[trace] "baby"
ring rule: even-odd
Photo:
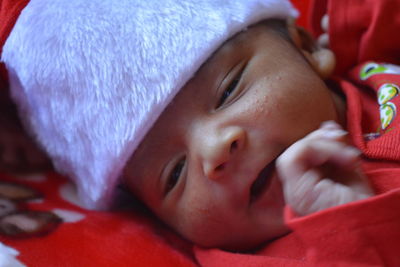
[[[286,203],[300,216],[371,196],[372,192],[358,165],[359,152],[347,143],[345,130],[345,99],[341,94],[327,86],[324,81],[334,70],[334,58],[331,51],[316,46],[305,32],[286,20],[297,15],[287,0],[255,0],[230,3],[226,1],[120,1],[115,9],[113,1],[55,1],[31,0],[21,15],[5,44],[2,56],[9,74],[11,92],[18,105],[25,124],[52,159],[56,168],[73,178],[86,208],[106,208],[118,180],[126,184],[134,194],[161,219],[186,238],[202,246],[232,249],[248,249],[289,232],[283,220],[283,210]],[[48,30],[38,34],[44,22]],[[30,47],[23,45],[29,40],[36,40]]]
[[[308,39],[302,40],[306,36],[298,33],[294,25],[287,25],[282,21],[270,20],[261,22],[238,34],[222,45],[181,90],[150,130],[128,163],[124,173],[125,180],[136,195],[162,219],[187,238],[205,246],[214,246],[232,249],[246,249],[287,233],[288,229],[283,222],[283,206],[288,202],[301,215],[367,197],[372,194],[357,166],[359,152],[344,142],[345,133],[335,121],[344,123],[344,99],[326,86],[321,78],[329,74],[333,59],[329,51],[311,47]]]

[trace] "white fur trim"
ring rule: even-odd
[[[20,16],[4,47],[2,57],[8,69],[13,96],[18,104],[22,115],[35,136],[51,157],[57,169],[72,178],[78,186],[78,193],[88,208],[106,208],[118,178],[126,162],[161,113],[175,95],[212,53],[228,38],[249,25],[266,18],[284,18],[298,15],[287,0],[244,0],[240,1],[212,0],[31,0]]]

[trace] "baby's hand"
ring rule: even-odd
[[[333,122],[324,122],[320,128],[292,145],[277,159],[277,168],[279,176],[283,185],[285,200],[298,215],[305,215],[328,208],[350,202],[360,200],[372,196],[373,192],[359,166],[359,151],[345,143],[345,138],[346,132],[342,130],[340,126]]]

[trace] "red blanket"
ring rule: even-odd
[[[21,177],[0,173],[0,214],[4,213],[0,218],[0,242],[19,251],[18,260],[29,266],[194,266],[195,262],[190,254],[191,245],[182,240],[169,231],[145,212],[134,207],[127,207],[123,210],[110,212],[101,212],[85,210],[73,204],[74,198],[74,188],[66,179],[55,173],[39,174]],[[11,208],[15,208],[11,213],[7,213]]]

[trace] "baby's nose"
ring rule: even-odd
[[[210,133],[203,137],[204,141],[200,148],[201,150],[201,154],[204,174],[211,179],[216,179],[220,177],[227,169],[232,167],[229,165],[235,164],[234,158],[243,147],[245,140],[245,132],[242,128],[238,127],[229,127],[224,129],[219,132]]]

